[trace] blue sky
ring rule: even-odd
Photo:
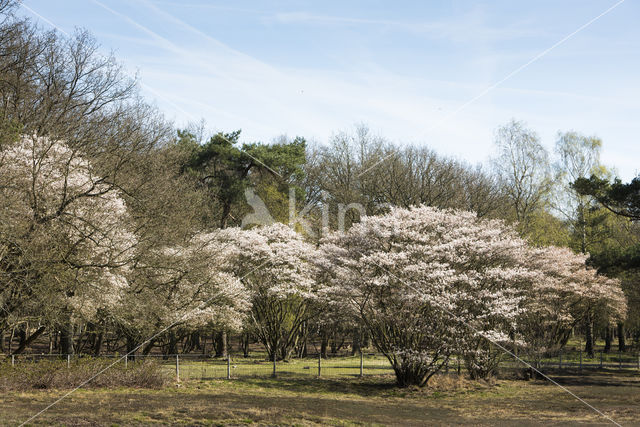
[[[111,0],[25,0],[24,4],[42,16],[37,18],[24,8],[21,12],[41,21],[43,28],[53,24],[68,33],[80,26],[92,32],[106,53],[112,50],[132,73],[139,73],[145,95],[179,125],[204,119],[211,130],[243,130],[243,141],[270,141],[279,135],[300,136],[323,143],[335,132],[353,130],[358,123],[367,124],[373,132],[400,144],[428,145],[441,153],[472,162],[483,162],[492,154],[494,129],[512,118],[523,120],[540,134],[543,143],[552,150],[558,130],[574,130],[604,139],[603,161],[627,181],[640,171],[640,9],[639,0],[625,1],[526,67],[522,66],[616,4],[617,0],[579,1],[335,1],[301,1]]]

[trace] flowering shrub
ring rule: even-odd
[[[229,255],[229,271],[242,280],[251,303],[250,317],[248,326],[264,345],[271,359],[276,354],[286,360],[297,343],[303,322],[309,317],[309,302],[317,297],[318,286],[315,279],[314,268],[310,261],[315,258],[315,248],[303,240],[302,236],[283,224],[277,224],[245,230],[230,228],[216,232],[215,239],[220,244],[226,245]]]
[[[517,340],[536,363],[546,355],[555,353],[565,345],[570,336],[572,329],[582,321],[588,313],[597,311],[605,320],[618,321],[624,319],[626,311],[626,299],[620,286],[620,281],[600,275],[593,269],[585,267],[586,255],[576,254],[568,248],[548,247],[529,250],[529,264],[535,276],[528,290],[528,295],[522,305],[523,309],[518,321]]]
[[[234,330],[241,329],[249,303],[249,299],[244,286],[238,278],[230,272],[231,247],[218,238],[218,232],[212,233],[198,233],[192,236],[182,245],[153,250],[141,255],[139,263],[129,276],[131,285],[129,295],[120,308],[118,315],[120,327],[124,329],[133,341],[144,339],[171,325],[177,325],[183,331],[194,331],[216,327]],[[177,352],[174,342],[170,342],[167,351],[173,353]]]
[[[39,137],[22,136],[19,140],[6,146],[0,153],[0,211],[2,218],[0,229],[0,277],[5,287],[1,302],[5,308],[2,315],[36,315],[58,324],[68,323],[70,318],[91,320],[99,310],[109,310],[118,305],[127,287],[128,264],[135,252],[137,242],[125,203],[118,190],[103,177],[97,175],[83,155],[62,142]],[[11,321],[11,316],[0,318],[7,323]]]
[[[170,240],[146,240],[136,227],[141,219],[133,217],[119,188],[97,172],[81,153],[61,141],[26,136],[1,148],[0,161],[0,282],[4,286],[0,293],[0,330],[28,320],[39,325],[27,343],[47,328],[63,328],[76,322],[115,326],[131,351],[146,338],[173,324],[188,334],[206,329],[251,331],[265,347],[270,357],[287,358],[311,325],[321,332],[325,345],[328,334],[343,334],[365,327],[377,348],[390,360],[400,385],[425,385],[453,354],[463,356],[472,378],[492,376],[502,357],[495,344],[524,348],[535,361],[565,345],[572,329],[586,317],[620,321],[626,312],[626,302],[618,281],[601,276],[585,266],[585,257],[564,248],[532,248],[502,221],[478,218],[474,213],[421,206],[407,209],[394,208],[386,215],[365,217],[346,232],[331,234],[316,248],[288,226],[276,224],[244,230],[237,228],[197,232],[191,229]],[[176,353],[178,336],[170,329],[167,350]],[[63,332],[68,344],[73,336],[72,326]]]
[[[525,245],[514,233],[498,221],[479,220],[473,213],[437,209],[423,206],[409,209],[393,209],[389,214],[377,217],[367,217],[344,234],[335,234],[322,241],[319,264],[330,285],[327,295],[334,300],[340,301],[366,324],[376,346],[392,363],[399,385],[425,385],[431,376],[439,370],[453,353],[467,350],[486,333],[498,340],[506,340],[520,310],[522,291],[518,284],[527,279],[529,272],[521,267]]]
[[[322,294],[329,300],[340,304],[366,325],[376,346],[391,362],[399,385],[425,385],[431,376],[440,370],[454,352],[463,355],[472,377],[483,377],[491,374],[497,366],[500,352],[491,349],[491,343],[508,344],[517,330],[526,342],[537,345],[535,330],[549,331],[543,338],[547,343],[559,340],[566,327],[582,315],[586,306],[596,305],[609,307],[616,313],[623,313],[624,299],[616,282],[600,277],[585,267],[584,258],[569,256],[570,252],[557,249],[539,250],[531,248],[501,221],[480,219],[472,213],[420,206],[408,209],[393,208],[388,215],[365,218],[346,233],[330,235],[321,242],[320,255],[316,262],[321,272],[321,280],[329,284]]]

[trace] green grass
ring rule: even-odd
[[[491,383],[469,381],[443,375],[438,377],[425,389],[400,389],[395,387],[392,376],[384,375],[361,378],[320,378],[282,373],[278,378],[260,377],[231,380],[182,381],[160,389],[98,389],[80,390],[46,412],[32,423],[39,425],[196,425],[256,424],[281,425],[403,425],[436,424],[444,425],[470,423],[478,425],[515,424],[521,425],[586,423],[606,425],[606,420],[555,386],[543,381],[498,380]],[[585,375],[564,373],[555,379],[621,424],[637,423],[640,418],[640,376],[629,372],[592,372]],[[23,421],[62,395],[64,391],[36,391],[24,393],[14,392],[0,395],[0,423],[11,426]]]
[[[227,379],[227,361],[219,358],[200,358],[196,355],[185,355],[180,357],[180,380]],[[267,360],[266,354],[262,352],[253,352],[251,357],[245,358],[239,355],[232,356],[231,363],[231,378],[238,379],[257,377],[270,377],[273,372],[273,362]],[[340,377],[345,378],[358,378],[360,374],[360,355],[350,356],[330,357],[321,361],[321,377],[328,378]],[[294,358],[287,361],[276,361],[276,375],[297,376],[304,378],[316,378],[318,374],[318,359],[312,357],[300,359]],[[363,376],[393,374],[390,364],[384,356],[377,354],[365,354]],[[579,352],[574,346],[570,346],[562,354],[563,369],[578,366],[580,357]],[[172,379],[176,377],[175,357],[171,357],[166,360],[160,356],[152,356],[154,360],[159,361],[164,372]],[[637,356],[630,352],[622,354],[623,369],[637,372]],[[617,353],[603,354],[603,362],[608,369],[617,369],[619,361]],[[584,352],[582,358],[584,367],[595,368],[599,367],[601,354],[597,353],[595,358],[588,358]],[[522,368],[524,365],[505,354],[501,366],[505,368]],[[543,359],[543,369],[556,370],[560,364],[557,356]],[[450,372],[457,372],[457,362],[454,357],[450,362]],[[124,361],[120,361],[113,369],[121,369],[124,365]],[[461,363],[461,370],[465,371],[464,363]],[[31,363],[27,361],[17,363]]]
[[[227,377],[227,360],[215,359],[207,359],[181,358],[179,363],[181,380],[200,379],[219,379]],[[240,358],[236,357],[231,359],[231,378],[258,377],[264,377],[271,376],[273,372],[273,362],[267,361],[264,357]],[[360,356],[352,357],[338,357],[322,359],[320,373],[322,377],[358,377],[360,373]],[[313,378],[318,377],[318,360],[313,358],[305,358],[276,362],[276,375],[295,375]],[[392,374],[393,372],[387,359],[382,356],[367,355],[364,362],[363,371],[364,375],[371,375]],[[163,362],[163,367],[170,375],[175,376],[175,358]]]
[[[227,360],[215,359],[205,359],[183,358],[180,362],[180,376],[181,380],[222,379],[227,378]],[[273,374],[273,363],[260,356],[250,358],[234,357],[231,362],[231,378],[268,377]],[[360,356],[351,357],[332,357],[321,361],[321,377],[329,377],[356,378],[360,376]],[[287,360],[276,362],[276,375],[293,375],[305,378],[314,378],[318,376],[318,360],[313,358]],[[387,359],[379,355],[366,355],[364,361],[363,376],[376,375],[392,375],[393,371]],[[562,355],[563,370],[571,364],[577,368],[580,358],[578,351],[564,351]],[[622,355],[623,368],[630,371],[637,371],[637,356],[629,353]],[[618,354],[603,354],[603,364],[610,369],[618,369]],[[588,358],[583,352],[582,359],[584,367],[598,368],[601,356],[597,353],[595,358]],[[558,357],[543,359],[543,368],[548,369],[557,369],[559,364]],[[501,365],[505,368],[520,368],[524,366],[506,355]],[[163,369],[175,379],[175,359],[170,359],[163,364]],[[450,362],[450,371],[454,373],[457,369],[457,361],[453,358]],[[465,371],[463,362],[460,368]]]

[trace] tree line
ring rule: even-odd
[[[527,351],[536,360],[561,349],[575,332],[585,336],[585,351],[593,353],[594,339],[603,336],[609,349],[615,335],[621,350],[640,340],[638,281],[637,179],[624,185],[600,161],[601,140],[574,132],[559,132],[554,153],[547,152],[535,131],[515,120],[496,130],[495,156],[487,166],[473,165],[443,156],[423,146],[398,146],[360,126],[353,132],[336,133],[327,144],[313,144],[300,137],[281,137],[270,143],[242,143],[240,130],[207,135],[203,125],[177,129],[142,98],[136,81],[129,78],[114,57],[101,55],[94,39],[82,30],[67,38],[14,16],[15,1],[0,0],[0,332],[0,351],[16,354],[45,344],[55,353],[162,352],[166,354],[199,351],[210,342],[216,355],[225,354],[232,333],[246,354],[251,344],[260,343],[270,357],[305,356],[310,342],[319,342],[323,353],[349,345],[354,352],[368,341],[389,358],[401,384],[424,384],[454,354],[463,354],[470,372],[479,377],[492,374],[499,359],[496,343]],[[258,202],[270,217],[249,225]]]

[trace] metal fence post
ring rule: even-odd
[[[604,368],[603,367],[603,351],[600,351],[600,369]]]
[[[619,362],[619,369],[622,369],[622,355],[620,351],[618,352],[619,358],[618,356]]]
[[[321,362],[322,354],[320,353],[318,353],[318,377],[322,376],[321,375]]]
[[[230,356],[228,353],[227,358],[227,379],[231,379],[231,369]]]
[[[15,367],[15,355],[12,354],[11,357],[11,361],[12,367]],[[640,361],[640,358],[639,359]]]
[[[561,371],[562,367],[562,353],[560,350],[559,357],[559,368]]]
[[[179,383],[180,379],[180,375],[179,362],[179,356],[180,355],[176,354],[176,379]]]
[[[70,361],[71,355],[69,354],[67,354],[67,367],[69,370],[70,366]]]
[[[579,369],[582,370],[582,350],[580,350],[579,355]]]
[[[364,375],[364,358],[362,350],[360,352],[360,377],[363,377]]]
[[[128,355],[125,355],[124,362],[125,360],[125,369],[127,369],[128,365]]]

